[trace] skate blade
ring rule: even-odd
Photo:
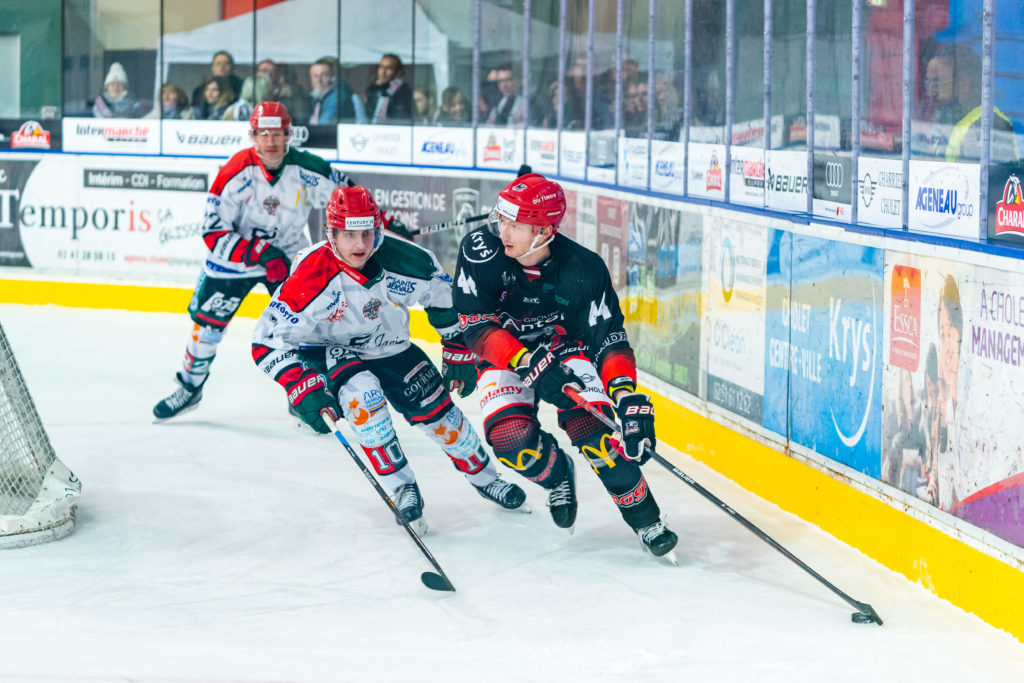
[[[153,424],[160,424],[179,417],[185,414],[195,410],[198,408],[198,403],[183,409],[174,415],[162,418],[159,418],[155,416],[153,418]]]
[[[679,565],[675,550],[671,550],[663,556],[657,557],[652,555],[659,563],[668,566],[678,567]]]
[[[409,525],[417,535],[417,536],[421,537],[425,535],[428,531],[428,526],[425,520],[421,516],[421,518],[409,523]]]
[[[532,514],[532,509],[525,503],[516,508],[502,508],[510,512],[524,514]]]

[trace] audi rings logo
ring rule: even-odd
[[[826,173],[825,177],[827,187],[839,189],[838,188],[842,187],[844,178],[844,172],[843,165],[839,162],[828,162],[826,165]]]

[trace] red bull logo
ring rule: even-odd
[[[1024,201],[1020,181],[1015,174],[1011,174],[1005,183],[1002,199],[996,203],[996,213],[995,234],[1013,233],[1024,236]]]

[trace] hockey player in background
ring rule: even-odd
[[[327,162],[313,154],[289,147],[291,119],[285,106],[277,102],[259,103],[250,118],[252,146],[235,154],[221,169],[209,191],[201,234],[209,251],[188,308],[193,327],[181,367],[176,376],[180,387],[152,409],[157,420],[171,418],[195,407],[201,399],[202,391],[224,331],[248,293],[259,283],[271,293],[285,279],[297,251],[310,245],[306,221],[311,209],[325,207],[335,186],[354,183],[343,174],[332,170]]]
[[[636,532],[644,548],[658,557],[670,554],[678,539],[660,520],[660,510],[641,471],[645,444],[655,446],[653,409],[647,396],[636,391],[636,362],[623,326],[624,318],[606,266],[596,254],[557,232],[567,207],[561,186],[536,173],[520,177],[500,192],[490,224],[467,234],[460,245],[453,298],[467,346],[480,358],[479,391],[486,438],[499,460],[549,491],[548,505],[555,525],[572,529],[577,510],[574,464],[538,422],[538,399],[558,407],[558,423],[595,471],[629,526]],[[619,417],[623,442],[616,440],[608,428],[562,392],[567,384],[575,384],[584,399],[597,404],[611,417]]]
[[[510,510],[523,506],[526,494],[516,485],[502,480],[474,429],[448,394],[457,389],[466,397],[476,386],[475,356],[464,346],[452,300],[451,280],[432,253],[408,241],[384,234],[381,213],[368,190],[360,186],[335,188],[326,210],[326,240],[299,254],[295,266],[259,320],[253,338],[253,357],[257,366],[285,388],[289,400],[303,420],[320,433],[329,431],[320,413],[329,410],[333,420],[344,414],[371,464],[406,520],[423,530],[422,516],[423,502],[416,480],[395,432],[388,403],[443,450],[480,495]],[[421,349],[410,342],[408,307],[418,304],[425,308],[429,322],[442,335],[443,377]]]

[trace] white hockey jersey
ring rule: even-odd
[[[381,247],[359,272],[338,259],[327,241],[320,242],[298,256],[291,274],[274,296],[257,323],[253,338],[253,355],[261,369],[276,380],[299,363],[296,353],[300,348],[322,346],[351,353],[360,358],[382,358],[398,354],[409,347],[409,306],[423,305],[433,327],[445,338],[459,333],[457,315],[452,305],[452,280],[431,252],[403,239],[385,235]]]
[[[279,248],[290,258],[309,245],[307,219],[311,209],[325,207],[334,188],[348,180],[344,175],[331,169],[328,163],[318,156],[301,150],[289,149],[276,176],[272,176],[265,168],[253,147],[235,154],[221,169],[209,191],[203,223],[203,237],[210,251],[204,269],[208,275],[230,278],[264,275],[264,269],[257,265],[246,265],[244,256],[251,240],[262,238]]]

